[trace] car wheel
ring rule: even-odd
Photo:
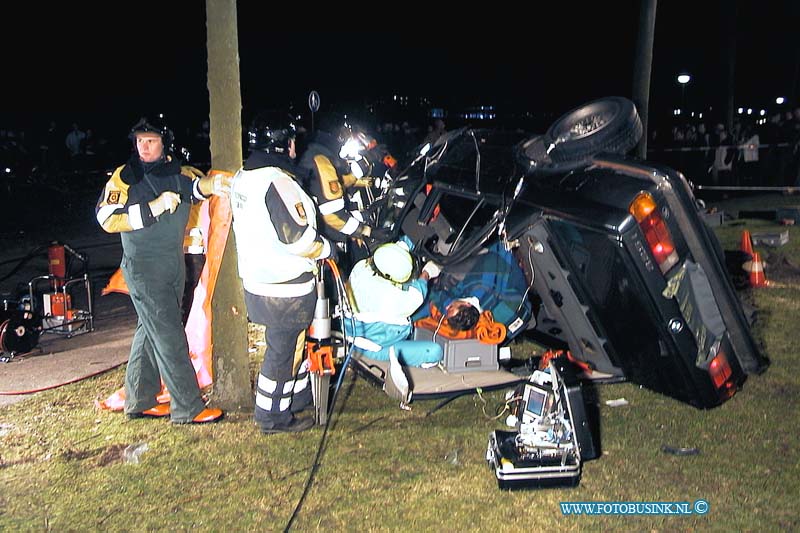
[[[552,124],[545,134],[545,142],[548,146],[548,156],[554,164],[572,164],[580,162],[586,163],[595,155],[601,153],[625,154],[639,143],[643,129],[640,117],[633,102],[623,97],[606,97],[578,107],[564,114]]]

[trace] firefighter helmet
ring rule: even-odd
[[[155,118],[142,117],[131,129],[129,137],[135,144],[136,138],[136,133],[141,133],[146,132],[151,133],[155,133],[161,136],[165,153],[174,151],[174,136],[172,131],[166,123],[162,114],[158,114]]]
[[[259,150],[269,153],[288,154],[291,141],[295,139],[297,134],[296,117],[286,112],[274,111],[260,113],[252,122],[248,132],[248,144],[251,151]]]
[[[351,137],[352,131],[352,126],[348,120],[347,116],[341,113],[334,111],[319,113],[316,126],[318,130],[332,135],[337,141],[340,146]]]

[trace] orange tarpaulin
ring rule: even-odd
[[[211,336],[211,303],[232,219],[232,214],[229,201],[226,197],[213,196],[208,200],[196,205],[200,210],[199,217],[203,235],[207,236],[206,249],[206,260],[195,290],[192,305],[185,328],[191,360],[195,370],[199,387],[204,388],[212,384],[212,365],[213,343]],[[123,410],[125,395],[123,387],[104,400],[95,402],[99,408],[114,411]],[[107,286],[102,291],[103,295],[113,292],[128,293],[121,271],[117,270],[111,277]],[[162,382],[162,390],[157,400],[162,403],[169,401],[169,394]],[[219,173],[231,175],[222,171],[211,170],[208,175]]]
[[[118,268],[111,276],[106,286],[102,290],[100,294],[104,296],[113,292],[117,292],[125,294],[129,294],[129,293],[121,268]]]
[[[431,316],[413,322],[416,327],[433,331],[438,331],[438,334],[449,339],[469,339],[476,338],[481,342],[485,344],[499,344],[505,340],[507,331],[505,325],[494,321],[491,311],[486,310],[481,313],[478,321],[473,329],[465,331],[457,330],[453,328],[445,321],[441,321],[442,314],[434,304],[430,303]]]

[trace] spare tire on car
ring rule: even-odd
[[[625,154],[637,145],[643,133],[643,127],[635,105],[631,100],[623,97],[605,97],[580,106],[566,113],[556,120],[543,135],[535,135],[520,145],[519,155],[530,167],[531,171],[547,172],[565,172],[589,163],[594,156],[601,153]]]

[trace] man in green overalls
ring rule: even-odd
[[[170,416],[173,423],[202,423],[219,421],[224,415],[220,409],[206,408],[189,355],[181,308],[185,276],[183,241],[191,204],[225,192],[226,184],[221,177],[198,177],[183,174],[180,162],[172,153],[172,132],[164,123],[143,118],[131,130],[130,138],[134,142],[135,152],[127,163],[117,168],[107,183],[96,207],[96,218],[106,232],[120,233],[123,250],[121,266],[138,318],[125,378],[125,411],[129,418],[158,417]],[[157,400],[162,378],[172,398],[169,404],[159,404]]]

